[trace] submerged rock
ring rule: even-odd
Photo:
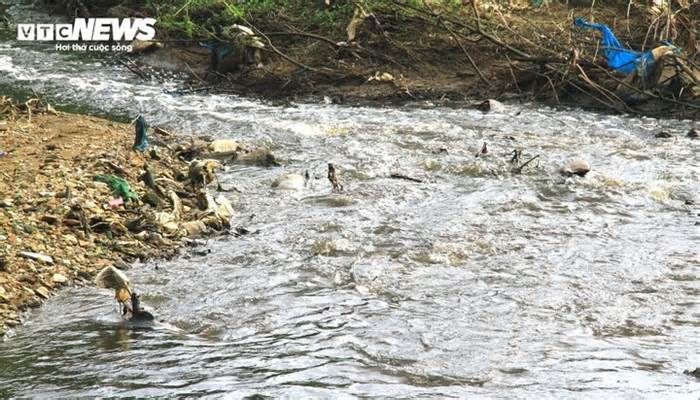
[[[209,150],[213,153],[234,153],[242,150],[246,147],[240,143],[234,140],[228,139],[221,139],[212,141],[209,145]]]
[[[575,175],[583,177],[589,172],[591,168],[589,163],[585,160],[581,159],[576,159],[571,161],[559,169],[561,174],[567,176],[571,176]]]
[[[692,370],[686,370],[685,369],[684,374],[692,376],[696,378],[700,379],[700,367],[699,367]]]
[[[133,322],[141,323],[146,322],[152,322],[155,318],[153,314],[143,308],[140,303],[140,296],[135,293],[130,294],[131,304],[131,309],[124,315],[128,321]]]
[[[700,137],[700,130],[699,130],[696,128],[692,128],[688,131],[687,135],[689,138],[693,138],[694,139]]]
[[[267,149],[258,149],[245,153],[237,153],[235,159],[232,161],[239,164],[244,164],[261,166],[265,167],[276,166],[280,165],[275,156]]]
[[[670,133],[666,131],[660,131],[653,136],[656,138],[671,138],[673,135]]]
[[[501,102],[492,99],[488,99],[477,105],[477,109],[484,112],[498,112],[500,113],[505,112],[506,108]]]

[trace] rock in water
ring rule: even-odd
[[[151,322],[155,319],[153,315],[149,312],[145,310],[141,307],[140,300],[140,296],[135,293],[132,293],[130,299],[131,297],[131,315],[126,318],[132,322]]]
[[[659,131],[661,132],[657,132],[654,136],[656,138],[671,138],[672,136],[672,134],[666,131]]]
[[[234,160],[236,163],[261,166],[265,167],[276,166],[280,165],[273,154],[267,149],[259,149],[244,153],[239,153]]]
[[[687,134],[688,137],[691,138],[695,139],[699,137],[700,137],[700,130],[699,130],[696,128],[691,128]]]
[[[561,174],[566,176],[570,176],[575,175],[583,177],[589,172],[591,168],[589,163],[585,160],[581,159],[576,159],[571,161],[565,165],[560,169]]]
[[[477,109],[484,112],[496,112],[501,113],[505,112],[505,106],[498,101],[492,99],[488,99],[477,105]]]
[[[685,370],[684,373],[685,374],[692,376],[696,378],[700,379],[700,367],[697,368],[693,370]]]
[[[306,176],[300,174],[292,173],[290,174],[285,174],[279,177],[273,181],[271,186],[278,189],[285,190],[303,190],[305,187],[308,180],[308,175]]]
[[[244,146],[237,142],[233,140],[227,139],[219,139],[212,141],[209,145],[209,150],[213,153],[221,153],[236,152],[244,149]]]

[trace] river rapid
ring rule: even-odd
[[[121,327],[111,293],[93,287],[67,288],[27,315],[26,322],[0,342],[0,397],[243,397],[256,395],[274,398],[603,398],[698,399],[700,380],[681,373],[700,366],[700,209],[700,141],[684,137],[693,122],[600,115],[578,110],[561,111],[530,105],[506,105],[504,112],[486,113],[466,108],[441,108],[425,103],[400,107],[353,107],[323,103],[276,106],[239,96],[182,94],[177,77],[148,82],[109,62],[46,48],[21,47],[8,40],[0,45],[0,86],[6,91],[44,93],[58,106],[123,118],[142,113],[149,122],[186,135],[228,138],[270,148],[283,164],[277,168],[229,165],[220,175],[222,185],[239,191],[227,193],[237,212],[233,224],[257,233],[207,241],[208,254],[186,250],[176,259],[135,264],[129,274],[145,303],[163,323],[147,330]],[[271,188],[271,182],[283,173],[308,171],[312,179],[304,190],[286,191]],[[589,160],[593,170],[584,178],[563,178],[556,171],[563,163],[578,156]],[[522,148],[524,159],[541,156],[519,174],[512,172],[510,152]],[[325,176],[327,162],[335,163],[344,192],[334,194]],[[389,177],[393,172],[420,179],[421,183]],[[672,139],[653,138],[661,129],[673,133]],[[489,154],[474,157],[485,141]]]

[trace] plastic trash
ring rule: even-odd
[[[113,198],[107,201],[106,206],[108,208],[115,208],[124,205],[124,201],[122,197],[116,197],[118,198]]]
[[[221,62],[233,49],[233,46],[229,44],[223,44],[215,42],[209,43],[204,43],[200,42],[200,46],[206,49],[215,56],[217,61]]]
[[[608,26],[604,24],[593,23],[589,23],[581,18],[576,18],[574,24],[579,27],[598,30],[603,34],[602,42],[605,56],[608,66],[622,73],[627,74],[637,71],[643,76],[652,68],[655,60],[651,50],[643,53],[628,49],[622,45]]]
[[[23,257],[39,261],[41,261],[48,264],[53,264],[54,262],[52,257],[44,254],[33,252],[25,251],[21,251],[23,252],[19,252],[19,255]]]
[[[142,115],[139,115],[136,120],[135,129],[135,140],[133,148],[138,151],[142,152],[146,150],[148,146],[147,135],[147,125],[145,119]]]
[[[113,175],[96,175],[94,180],[105,183],[117,194],[126,202],[130,200],[134,200],[138,201],[139,197],[136,193],[132,191],[128,183],[123,179]]]

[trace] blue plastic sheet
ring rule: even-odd
[[[576,18],[574,24],[579,27],[598,30],[603,34],[602,42],[605,56],[608,66],[624,74],[629,74],[635,71],[639,71],[640,75],[644,75],[650,70],[654,63],[654,59],[651,51],[643,52],[639,52],[626,48],[622,45],[608,26],[604,24],[589,23],[580,18]]]
[[[233,46],[228,44],[212,43],[200,43],[200,46],[208,50],[211,54],[212,51],[216,56],[219,62],[223,60],[233,49]]]

